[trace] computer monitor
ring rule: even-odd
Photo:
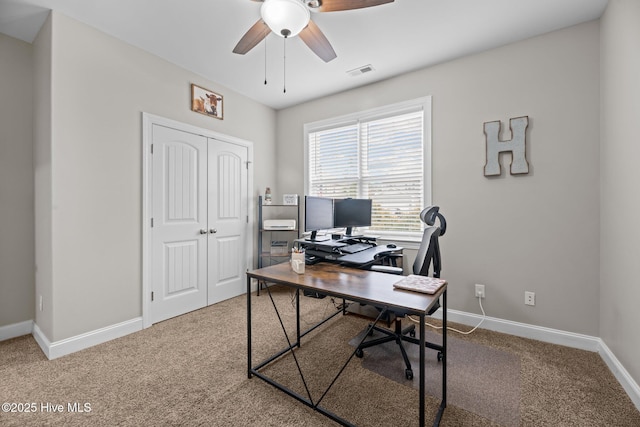
[[[333,199],[313,196],[305,196],[305,231],[311,232],[311,236],[305,240],[318,241],[329,239],[328,237],[322,238],[318,238],[317,231],[322,230],[328,230],[333,228]]]
[[[352,231],[353,227],[366,227],[371,226],[372,210],[372,199],[360,199],[349,198],[345,199],[334,199],[334,227],[346,227],[346,232],[345,237],[352,237]]]

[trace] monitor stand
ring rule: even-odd
[[[346,227],[346,229],[345,233],[342,237],[343,239],[347,239],[354,238],[363,237],[363,235],[361,234],[353,234],[353,227]]]
[[[325,235],[326,236],[322,236],[318,237],[317,235],[317,231],[312,231],[310,236],[309,238],[305,238],[305,241],[317,242],[321,242],[325,241],[330,240],[330,237]]]

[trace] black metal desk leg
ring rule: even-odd
[[[296,287],[296,313],[297,335],[297,345],[299,348],[301,344],[300,325],[300,289]]]
[[[443,308],[442,327],[442,357],[441,361],[442,365],[442,391],[441,402],[436,415],[433,426],[439,426],[441,420],[446,406],[446,389],[447,377],[446,373],[447,359],[447,289],[443,293],[443,303],[442,310]]]
[[[247,349],[248,361],[247,359],[248,367],[248,378],[252,378],[252,372],[251,374],[252,364],[251,356],[252,352],[251,343],[252,342],[251,333],[252,328],[251,321],[251,278],[247,275],[247,291],[246,289],[247,295],[247,336],[248,338]]]
[[[420,364],[419,391],[419,423],[420,427],[424,427],[425,419],[425,346],[425,314],[421,312],[420,317],[420,329],[419,333],[420,337],[419,364]]]
[[[446,372],[448,351],[447,350],[447,289],[443,293],[443,350],[443,354],[442,371],[443,369],[442,382],[443,382],[442,387],[443,392],[442,395],[442,404],[443,408],[446,407],[446,391],[447,377]]]

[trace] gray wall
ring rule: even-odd
[[[8,325],[32,320],[34,315],[34,234],[33,225],[34,217],[33,196],[33,139],[32,135],[33,107],[32,73],[33,67],[31,45],[4,35],[0,34],[0,110],[0,326]]]
[[[600,336],[636,381],[640,383],[640,335],[636,327],[640,324],[640,312],[638,305],[640,298],[639,271],[640,235],[640,202],[638,187],[640,180],[640,169],[637,164],[640,157],[639,134],[640,86],[640,2],[632,0],[610,1],[601,23],[601,113],[601,255],[601,287],[600,309],[601,315]]]
[[[487,296],[483,304],[489,316],[596,336],[599,330],[599,24],[595,21],[526,40],[279,111],[278,116],[278,191],[303,194],[303,124],[432,94],[433,203],[439,205],[450,226],[442,240],[443,276],[450,281],[450,308],[479,314],[478,302],[474,297],[474,283],[485,283]],[[523,176],[504,175],[490,179],[483,176],[485,157],[484,122],[498,120],[508,124],[509,118],[529,115],[528,149],[531,173]],[[524,290],[536,292],[536,307],[524,306]],[[508,158],[503,158],[503,166],[508,167]]]
[[[37,299],[42,292],[46,307],[51,307],[52,315],[48,317],[37,314],[36,323],[53,342],[141,316],[142,204],[142,111],[158,115],[254,142],[254,173],[255,183],[275,182],[275,111],[245,97],[54,11],[50,18],[51,36],[43,32],[36,41],[44,47],[37,56],[51,56],[51,140],[42,132],[36,140],[44,169],[50,168],[50,183],[36,179],[36,194],[40,195],[36,227],[47,228],[50,214],[51,241],[41,241],[36,235],[36,245],[43,245],[36,262],[52,265],[47,276],[38,276]],[[190,111],[190,86],[192,82],[224,94],[225,119],[220,121]],[[46,119],[35,124],[47,128]],[[47,197],[47,188],[51,188],[51,198]],[[251,126],[247,126],[247,117],[251,117]],[[50,50],[45,49],[51,38]]]

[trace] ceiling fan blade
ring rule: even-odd
[[[299,36],[310,49],[325,62],[329,62],[337,57],[335,52],[330,43],[318,26],[313,21],[309,21],[308,25],[299,34]]]
[[[233,53],[241,54],[245,54],[253,48],[267,36],[271,33],[271,30],[265,22],[261,18],[248,30],[240,40],[233,50]]]
[[[319,8],[315,8],[316,11],[323,12],[341,11],[371,7],[389,3],[394,2],[394,0],[321,0]]]

